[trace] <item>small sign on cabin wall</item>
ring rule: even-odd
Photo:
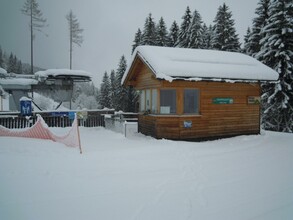
[[[234,101],[233,98],[227,97],[215,97],[217,98],[213,98],[212,101],[213,104],[233,104]]]
[[[192,121],[184,121],[184,128],[191,128],[192,126]]]
[[[261,101],[260,96],[249,96],[247,99],[248,104],[260,104]]]

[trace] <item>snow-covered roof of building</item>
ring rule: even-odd
[[[0,67],[0,73],[5,74],[8,72],[4,69]]]
[[[76,79],[82,78],[89,79],[93,76],[89,73],[85,71],[81,70],[60,69],[59,69],[50,69],[43,71],[39,71],[35,73],[35,76],[38,78],[46,78],[44,79],[51,78],[55,78],[70,77]]]
[[[5,79],[0,79],[0,85],[6,86],[9,85],[18,85],[27,86],[34,85],[38,84],[38,81],[34,79],[24,78],[3,78]]]
[[[8,75],[6,70],[0,67],[0,77],[4,77]]]
[[[156,77],[156,78],[171,81],[175,79],[180,79],[196,81],[207,80],[217,81],[224,80],[232,82],[237,81],[272,81],[277,80],[279,76],[277,72],[253,58],[247,55],[241,53],[198,49],[176,48],[152,46],[138,46],[135,51],[131,62],[122,79],[122,85],[126,79],[126,78],[136,57],[139,56],[148,67],[152,70]]]

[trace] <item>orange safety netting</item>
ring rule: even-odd
[[[0,125],[0,136],[21,137],[29,138],[46,139],[53,140],[53,141],[65,144],[66,146],[75,147],[79,147],[80,151],[80,153],[82,153],[81,148],[79,131],[78,126],[77,118],[76,116],[73,122],[72,127],[69,132],[65,135],[61,136],[59,136],[53,133],[49,130],[48,126],[40,115],[38,115],[38,118],[36,122],[33,126],[28,128],[15,130],[16,129],[9,129],[4,127]]]

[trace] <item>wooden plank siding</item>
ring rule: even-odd
[[[260,88],[258,84],[254,84],[240,83],[234,84],[222,82],[194,82],[176,81],[172,83],[165,83],[164,89],[167,88],[174,88],[177,92],[177,115],[139,115],[139,131],[147,135],[150,135],[156,138],[179,139],[195,139],[215,137],[231,136],[245,134],[258,134],[260,131],[260,112],[259,105],[251,105],[247,103],[247,98],[250,96],[260,96]],[[183,115],[183,88],[197,88],[200,92],[200,111],[198,115]],[[233,104],[213,104],[212,100],[216,97],[228,97],[233,99]],[[192,122],[192,128],[184,128],[184,121],[188,121]]]
[[[158,111],[159,109],[160,89],[176,89],[177,101],[177,114],[171,115],[150,114],[146,115],[140,114],[138,118],[138,124],[139,132],[156,138],[179,139],[193,139],[210,138],[248,134],[258,134],[260,131],[260,105],[256,105],[248,104],[247,100],[249,96],[260,96],[260,85],[257,83],[239,83],[204,81],[197,81],[175,80],[171,82],[163,80],[156,79],[150,68],[140,60],[133,69],[134,73],[130,76],[129,81],[136,89],[157,89],[158,95]],[[184,97],[183,95],[184,89],[198,89],[200,98],[199,114],[189,115],[183,113]],[[233,98],[233,104],[213,104],[213,98]],[[192,128],[184,128],[184,121],[188,121],[192,122]]]

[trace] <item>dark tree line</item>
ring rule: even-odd
[[[134,112],[136,103],[138,97],[136,91],[131,87],[125,88],[121,85],[121,81],[127,67],[127,61],[123,55],[120,59],[117,70],[112,70],[109,78],[109,74],[106,72],[104,73],[100,89],[98,98],[99,102],[101,108],[110,108],[114,109],[118,111],[130,112]]]
[[[134,43],[132,46],[132,54],[138,45],[150,45],[174,47],[208,49],[214,49],[226,51],[241,51],[239,38],[236,32],[234,19],[232,17],[232,13],[224,2],[224,4],[218,8],[218,11],[215,17],[213,25],[208,25],[203,22],[200,13],[195,9],[192,13],[189,7],[187,7],[183,16],[180,27],[175,20],[169,29],[169,31],[162,16],[156,25],[151,13],[146,19],[143,30],[139,28],[135,34]]]
[[[16,57],[17,56],[12,53],[9,54],[11,55],[6,55],[6,53],[2,51],[1,46],[0,47],[0,67],[7,70],[8,73],[17,73],[21,74],[24,73],[23,68],[23,66],[21,60]]]

